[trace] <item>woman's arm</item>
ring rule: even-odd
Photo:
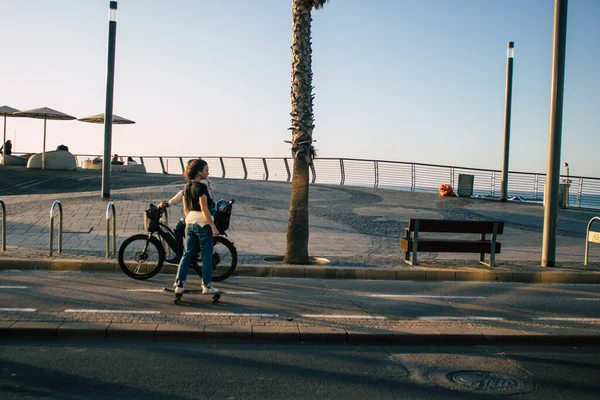
[[[219,236],[219,233],[215,225],[209,210],[208,207],[207,200],[207,196],[203,194],[199,199],[200,200],[201,210],[205,218],[209,223],[211,227],[213,234],[213,236]]]

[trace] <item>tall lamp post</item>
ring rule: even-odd
[[[560,176],[560,162],[562,131],[562,117],[564,93],[564,85],[566,42],[568,0],[554,0],[554,9],[553,48],[552,64],[549,132],[549,139],[547,173],[547,183],[544,196],[547,200],[544,209],[543,242],[541,267],[554,267],[556,262],[556,242],[559,186]]]
[[[113,100],[114,77],[115,55],[116,38],[117,12],[117,1],[110,1],[109,10],[109,27],[108,46],[107,69],[106,92],[106,103],[104,117],[104,125],[105,129],[104,140],[104,150],[102,174],[102,198],[110,198],[110,176],[111,144],[112,134]]]
[[[501,201],[506,202],[507,200],[508,175],[509,167],[510,132],[511,117],[512,95],[513,68],[514,52],[514,42],[508,42],[507,55],[506,80],[505,101],[504,135],[504,145],[502,173],[501,188]]]

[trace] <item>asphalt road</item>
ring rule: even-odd
[[[252,345],[160,344],[121,342],[78,345],[34,342],[0,345],[0,395],[3,399],[156,398],[182,399],[201,398],[242,399],[310,399],[321,398],[346,399],[476,399],[513,395],[520,399],[597,399],[600,388],[600,348],[542,347],[410,347],[274,345],[266,346]]]
[[[218,305],[211,305],[208,296],[185,294],[186,306],[175,306],[172,301],[173,294],[162,291],[162,286],[172,286],[173,275],[161,274],[147,281],[137,281],[118,273],[83,273],[16,271],[2,271],[0,275],[0,319],[6,319],[9,314],[63,313],[91,316],[100,315],[104,318],[121,315],[171,316],[194,314],[216,317],[223,315],[244,317],[253,314],[279,319],[314,320],[332,318],[353,318],[365,320],[425,319],[512,321],[567,323],[577,323],[583,326],[600,324],[600,285],[532,284],[470,282],[424,282],[364,280],[331,280],[276,278],[253,278],[235,277],[215,285],[226,292]],[[199,279],[191,275],[186,288],[199,288]]]

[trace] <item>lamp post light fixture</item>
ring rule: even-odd
[[[507,49],[506,85],[505,96],[505,108],[504,131],[504,143],[503,160],[501,186],[501,195],[500,197],[501,201],[506,202],[507,198],[508,177],[509,163],[510,135],[511,114],[512,100],[513,63],[514,57],[514,42],[508,42]]]
[[[114,74],[115,60],[116,35],[117,13],[117,1],[110,1],[109,8],[109,27],[108,46],[107,69],[106,92],[106,101],[104,117],[104,125],[105,129],[104,142],[104,148],[102,174],[102,198],[110,198],[110,170],[112,131],[113,107]]]

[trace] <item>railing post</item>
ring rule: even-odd
[[[415,191],[416,187],[416,166],[413,162],[411,165],[411,191]]]
[[[222,170],[222,178],[225,178],[226,176],[226,172],[224,162],[222,157],[219,157],[220,162]]]
[[[163,158],[161,157],[159,157],[159,160],[161,165],[162,173],[164,174],[168,174],[166,170],[165,171],[164,161],[163,163]]]
[[[0,198],[0,207],[2,211],[2,252],[6,251],[6,211],[5,204]]]
[[[246,165],[245,160],[242,156],[241,160],[243,168],[244,174],[244,178],[242,179],[247,179],[248,174]]]
[[[179,159],[182,171],[182,175],[185,171],[185,169],[182,157],[179,157]]]
[[[581,199],[583,184],[583,178],[579,178],[579,180],[577,192],[577,206],[580,207],[581,207]]]
[[[491,194],[490,192],[491,197],[495,197],[495,171],[492,171],[491,181],[491,185],[490,190],[491,188]]]
[[[291,178],[291,174],[290,169],[287,158],[283,158],[284,163],[286,168],[287,176],[287,182],[290,182]]]
[[[143,157],[140,156],[140,158],[139,156],[141,164],[145,166],[144,162]]]
[[[345,179],[345,174],[344,163],[342,158],[340,158],[340,174],[341,176],[340,185],[344,185]]]
[[[116,255],[116,210],[113,202],[110,202],[107,207],[106,214],[106,258],[109,258],[110,254],[110,223],[112,218],[113,249],[112,250],[113,256]]]
[[[453,187],[454,185],[454,167],[450,167],[450,182]]]
[[[266,159],[264,158],[262,158],[265,171],[265,180],[268,181],[269,179],[269,173]]]
[[[49,247],[49,256],[52,256],[53,252],[54,216],[54,211],[56,206],[58,206],[59,213],[60,217],[59,216],[58,241],[58,253],[62,253],[62,234],[63,216],[63,212],[61,202],[57,199],[52,205],[50,212],[50,224]]]
[[[314,184],[316,180],[316,170],[315,172],[314,162],[311,161],[310,163],[310,167],[312,174],[312,183]]]
[[[376,159],[374,162],[374,171],[375,177],[374,175],[375,180],[374,184],[374,188],[377,188],[378,186],[379,179],[378,166],[378,162]]]

